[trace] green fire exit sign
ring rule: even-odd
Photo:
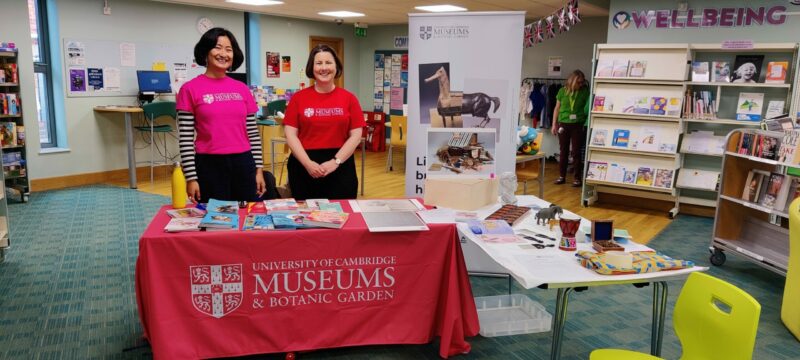
[[[358,37],[367,37],[367,28],[361,27],[355,27],[355,36]]]

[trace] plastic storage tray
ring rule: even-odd
[[[522,294],[481,297],[476,297],[475,302],[480,323],[480,334],[485,337],[505,336],[549,331],[552,323],[552,317],[541,304]]]

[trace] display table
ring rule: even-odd
[[[538,288],[549,289],[557,289],[556,308],[553,318],[553,334],[551,352],[551,359],[559,359],[570,294],[574,290],[581,290],[588,287],[614,285],[633,284],[639,286],[653,284],[653,317],[651,343],[651,355],[660,356],[668,289],[666,281],[686,278],[690,272],[708,270],[704,267],[695,267],[677,270],[641,274],[623,275],[601,275],[580,266],[574,255],[575,251],[562,251],[556,247],[541,249],[521,250],[518,244],[486,243],[473,234],[465,224],[458,224],[458,231],[463,241],[484,251],[480,255],[472,250],[472,257],[481,260],[478,255],[487,256],[501,267],[526,289]],[[537,225],[533,214],[515,227],[515,230],[527,229],[546,234],[550,231],[544,226]],[[519,205],[534,205],[545,208],[551,204],[533,196],[518,196]],[[629,251],[653,250],[649,247],[631,242],[622,245]],[[500,204],[478,210],[478,216],[486,216],[498,209]],[[591,250],[590,243],[578,243],[578,250]],[[564,210],[564,216],[572,218],[580,218],[577,214]],[[591,222],[581,217],[581,227],[590,226]],[[548,235],[556,238],[560,235],[556,232]],[[579,231],[578,238],[584,235]]]
[[[169,359],[222,357],[376,344],[423,344],[441,336],[439,355],[443,357],[470,352],[470,346],[464,338],[479,333],[478,318],[455,226],[451,224],[431,225],[428,232],[369,233],[360,214],[353,214],[342,230],[327,229],[166,233],[162,230],[168,221],[164,206],[154,218],[140,240],[136,272],[136,291],[140,320],[155,357]],[[340,202],[345,211],[350,212],[348,202]]]
[[[93,111],[101,113],[123,113],[124,115],[127,152],[128,157],[129,179],[129,187],[132,189],[137,189],[136,168],[134,145],[132,114],[143,113],[143,108],[136,106],[114,105],[109,105],[107,106],[94,106]]]

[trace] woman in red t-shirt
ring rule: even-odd
[[[358,180],[352,154],[359,144],[365,124],[361,107],[356,97],[346,89],[335,87],[334,80],[342,74],[343,66],[335,51],[327,45],[318,45],[311,50],[306,67],[306,76],[315,80],[314,86],[304,89],[293,95],[287,107],[284,119],[285,135],[292,154],[288,162],[289,185],[294,198],[301,200],[312,198],[343,199],[352,199],[357,197]]]

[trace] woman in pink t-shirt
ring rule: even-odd
[[[243,62],[244,56],[232,32],[222,28],[212,28],[204,34],[194,48],[195,61],[206,68],[206,72],[185,83],[181,88],[176,99],[178,114],[179,142],[182,166],[187,182],[187,193],[190,199],[196,202],[206,202],[211,198],[222,200],[253,201],[265,191],[261,146],[255,115],[258,109],[253,96],[245,84],[226,76],[226,72],[237,69]]]
[[[290,189],[294,198],[302,200],[310,198],[345,199],[356,199],[358,184],[354,160],[352,154],[359,144],[365,124],[363,113],[357,98],[347,90],[335,86],[334,80],[342,74],[343,67],[335,51],[327,45],[318,45],[311,50],[306,67],[306,76],[315,80],[314,86],[304,89],[293,95],[287,107],[284,122],[286,139],[292,153],[287,165]]]

